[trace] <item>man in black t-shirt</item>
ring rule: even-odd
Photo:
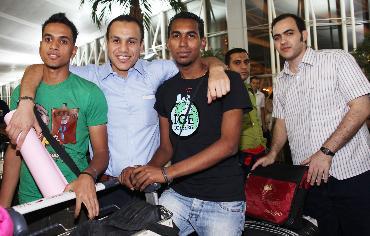
[[[136,167],[131,176],[131,181],[136,189],[142,190],[148,185],[155,182],[171,184],[169,189],[165,190],[160,199],[160,204],[173,212],[173,220],[180,230],[180,235],[187,235],[195,231],[200,235],[241,235],[244,225],[245,200],[243,189],[244,174],[242,169],[239,165],[237,155],[243,112],[252,109],[248,94],[238,74],[233,72],[226,72],[230,79],[230,93],[209,105],[205,99],[207,92],[208,68],[200,62],[200,49],[204,47],[206,42],[203,30],[203,21],[197,16],[188,12],[181,12],[172,18],[169,25],[167,45],[180,71],[177,75],[165,82],[157,91],[155,107],[160,117],[160,146],[147,166]],[[170,160],[172,165],[164,167]]]

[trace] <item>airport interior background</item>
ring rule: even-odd
[[[308,45],[317,49],[329,49],[336,48],[355,53],[357,48],[370,41],[363,40],[369,33],[370,20],[369,16],[370,0],[185,0],[187,10],[200,15],[205,21],[205,30],[208,41],[205,55],[215,55],[221,58],[227,50],[236,47],[246,48],[249,52],[251,62],[250,66],[251,74],[260,77],[263,81],[262,85],[266,92],[271,92],[274,77],[281,69],[283,63],[273,46],[270,31],[270,23],[274,17],[287,12],[296,14],[304,18],[309,30],[309,36]],[[58,12],[64,12],[76,25],[80,33],[77,43],[79,47],[79,51],[72,63],[78,65],[93,63],[101,64],[105,62],[107,57],[105,49],[104,34],[106,27],[106,22],[120,14],[129,12],[129,8],[120,6],[113,1],[112,12],[104,12],[104,18],[100,29],[92,22],[91,15],[92,4],[90,0],[81,5],[79,0],[0,0],[0,97],[8,103],[13,90],[18,84],[27,65],[41,62],[38,53],[38,47],[41,34],[41,24],[52,14]],[[169,59],[169,54],[165,47],[167,24],[175,12],[166,0],[149,0],[151,7],[150,11],[145,13],[150,16],[151,21],[145,32],[145,51],[141,54],[144,59],[164,58]],[[96,11],[102,10],[102,6]]]

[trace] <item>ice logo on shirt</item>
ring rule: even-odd
[[[192,102],[190,105],[190,95],[186,95],[186,97],[182,97],[181,94],[178,94],[175,106],[173,107],[171,112],[172,130],[174,133],[183,137],[189,136],[194,133],[197,129],[199,125],[199,116],[198,111],[196,107]],[[191,104],[189,112],[187,116],[185,116],[187,111],[189,107]],[[181,130],[181,135],[180,133]]]

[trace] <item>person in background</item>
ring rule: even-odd
[[[312,185],[308,193],[304,211],[305,214],[317,219],[320,235],[326,236],[331,235],[339,236],[362,235],[368,235],[370,231],[370,186],[370,135],[365,123],[366,119],[370,116],[370,84],[353,57],[348,53],[342,50],[314,50],[306,46],[307,34],[304,21],[299,17],[293,14],[283,14],[274,19],[272,23],[272,35],[276,49],[282,57],[286,59],[283,70],[278,74],[274,88],[273,115],[276,119],[270,153],[257,161],[253,169],[260,165],[265,166],[271,164],[276,160],[277,154],[282,148],[288,139],[292,154],[293,165],[309,165],[307,181]]]
[[[244,173],[238,162],[238,157],[237,153],[243,114],[243,110],[249,111],[251,107],[248,94],[238,74],[233,72],[227,72],[230,82],[230,91],[228,95],[218,99],[211,104],[207,104],[206,96],[207,90],[208,70],[201,60],[201,49],[205,47],[204,21],[194,14],[187,12],[177,13],[171,20],[168,29],[168,41],[167,46],[180,71],[177,75],[164,83],[157,91],[155,108],[158,112],[160,119],[161,143],[148,165],[135,168],[129,179],[136,189],[142,190],[148,185],[155,182],[170,184],[170,188],[165,190],[158,202],[173,213],[173,221],[180,230],[180,235],[188,235],[194,231],[199,235],[241,235],[244,227],[245,198],[243,189]],[[170,159],[172,164],[165,168]]]
[[[266,129],[264,132],[264,137],[266,138],[267,142],[267,148],[269,149],[271,146],[271,141],[272,137],[271,134],[273,127],[274,120],[272,116],[273,108],[273,91],[271,91],[271,93],[267,95],[265,102],[265,119]]]
[[[256,99],[256,103],[258,118],[263,131],[264,133],[267,129],[265,121],[265,94],[260,91],[260,86],[261,82],[259,78],[254,76],[250,78],[250,85],[255,95]]]

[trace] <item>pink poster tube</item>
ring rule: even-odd
[[[44,146],[39,139],[34,129],[31,128],[27,135],[23,144],[20,150],[23,158],[33,177],[43,196],[44,197],[50,197],[62,193],[68,183],[58,167]],[[8,113],[4,118],[6,124],[8,124],[15,110]]]

